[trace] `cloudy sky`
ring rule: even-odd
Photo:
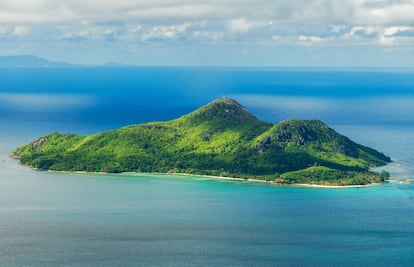
[[[53,60],[84,64],[101,64],[107,62],[119,62],[146,65],[244,65],[267,66],[382,66],[401,67],[414,66],[414,0],[226,0],[23,0],[0,0],[0,55],[33,54]]]

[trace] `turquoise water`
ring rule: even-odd
[[[412,251],[414,247],[414,195],[413,186],[395,183],[369,188],[347,189],[325,189],[278,187],[252,183],[219,181],[210,179],[167,176],[141,175],[80,175],[34,172],[10,163],[2,172],[0,203],[0,238],[1,242],[0,263],[4,266],[52,266],[61,265],[84,266],[160,265],[173,266],[213,265],[222,266],[330,266],[334,265],[351,266],[412,266],[414,262]]]
[[[221,69],[154,68],[98,69],[4,69],[0,73],[0,266],[284,266],[414,266],[414,184],[391,183],[370,188],[332,189],[270,186],[266,184],[159,175],[89,175],[35,172],[6,157],[15,147],[51,131],[93,133],[148,120],[165,120],[181,115],[217,97],[233,96],[260,118],[273,122],[289,117],[322,118],[334,128],[358,142],[374,147],[392,157],[394,162],[386,167],[394,178],[414,178],[414,94],[414,79],[409,71],[336,70]]]

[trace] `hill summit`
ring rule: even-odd
[[[245,123],[254,120],[258,119],[250,113],[247,109],[236,101],[232,99],[228,98],[222,98],[214,101],[204,106],[189,114],[188,116],[196,119],[212,121],[213,120],[223,120],[233,124],[238,123]]]
[[[85,136],[72,134],[52,133],[16,149],[11,155],[20,159],[22,163],[41,170],[102,172],[147,172],[180,173],[262,179],[279,183],[305,183],[331,185],[365,184],[384,181],[387,177],[386,173],[379,174],[368,171],[370,167],[383,165],[390,161],[389,157],[373,149],[357,144],[346,137],[339,134],[319,120],[286,120],[276,124],[260,121],[243,106],[233,99],[223,98],[214,101],[190,113],[172,121],[156,122],[127,126],[116,130]]]

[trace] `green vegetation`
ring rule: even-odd
[[[286,173],[282,174],[280,178],[280,182],[291,184],[297,183],[304,184],[327,185],[325,186],[338,185],[364,185],[376,182],[376,183],[385,182],[387,178],[384,176],[372,172],[368,172],[346,171],[334,169],[322,166],[313,166],[308,168],[301,170]]]
[[[238,103],[231,99],[218,99],[178,119],[166,122],[156,122],[129,126],[115,130],[88,136],[54,133],[44,136],[33,142],[18,148],[11,155],[20,158],[22,163],[41,170],[104,172],[148,172],[181,173],[263,179],[280,183],[311,183],[335,185],[364,184],[383,181],[389,178],[386,173],[377,174],[369,171],[369,167],[383,165],[390,161],[389,157],[370,148],[360,145],[337,133],[319,120],[286,120],[274,125],[257,119]]]

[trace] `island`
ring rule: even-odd
[[[222,97],[192,112],[174,120],[163,122],[153,122],[128,126],[118,129],[86,136],[77,134],[51,133],[14,150],[10,156],[20,159],[21,163],[39,170],[62,171],[102,172],[107,173],[140,172],[203,175],[211,176],[261,180],[279,184],[300,184],[334,186],[363,185],[385,182],[389,177],[388,172],[377,173],[370,171],[371,167],[384,165],[391,161],[389,157],[373,149],[356,143],[332,129],[320,120],[308,120],[290,119],[274,124],[259,120],[237,101]]]
[[[50,61],[46,59],[39,57],[31,55],[17,55],[13,56],[0,56],[0,68],[51,68],[56,67],[60,68],[65,67],[75,67],[78,65],[68,64],[70,63],[60,62]]]

